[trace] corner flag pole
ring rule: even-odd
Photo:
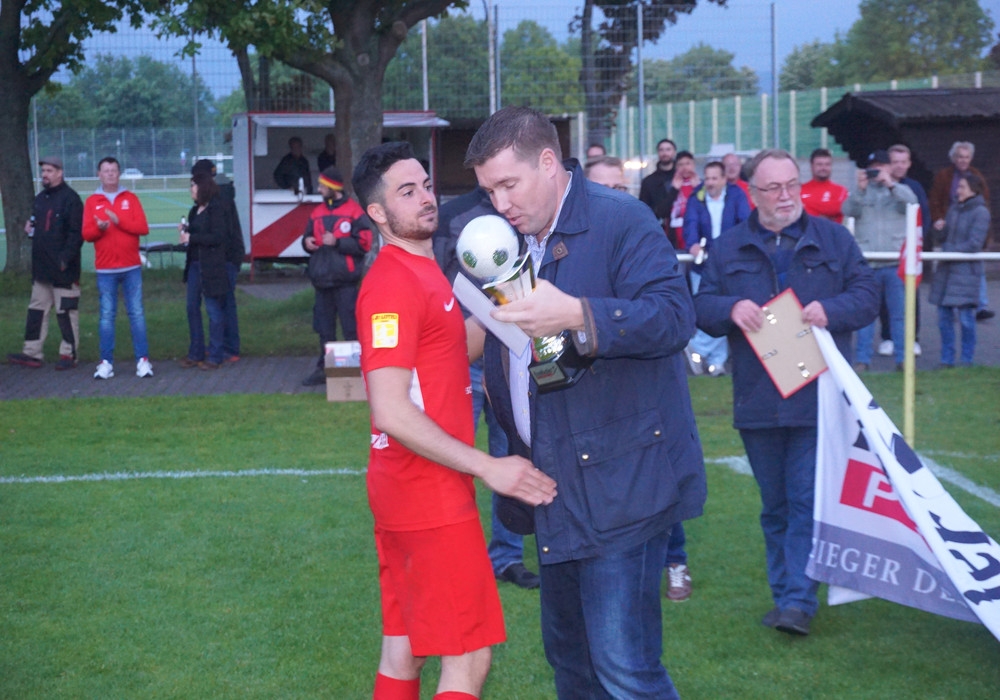
[[[915,447],[914,407],[915,399],[915,359],[914,355],[917,276],[917,215],[919,211],[919,204],[908,204],[906,215],[905,266],[905,341],[904,364],[904,395],[903,399],[904,415],[904,438],[911,447]]]

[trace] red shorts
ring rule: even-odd
[[[376,528],[375,539],[378,554],[384,636],[408,636],[414,656],[456,656],[506,641],[505,630],[500,601],[480,521],[476,519],[432,529],[413,531],[387,531]]]

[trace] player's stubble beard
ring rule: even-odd
[[[436,215],[431,219],[424,219],[425,215],[438,212],[435,204],[421,210],[411,222],[404,222],[398,218],[391,211],[386,210],[387,222],[391,231],[401,239],[420,241],[432,238],[437,229],[438,219]]]

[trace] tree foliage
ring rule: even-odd
[[[465,13],[428,22],[427,52],[428,56],[428,87],[430,108],[447,119],[484,118],[489,114],[488,24]],[[578,111],[583,105],[578,84],[579,49],[560,45],[546,28],[531,20],[526,20],[504,33],[500,44],[501,100],[503,104],[529,105],[547,113]],[[420,109],[422,105],[422,87],[421,32],[415,28],[401,46],[386,72],[383,104],[386,109]]]
[[[444,118],[484,117],[488,115],[489,107],[487,24],[465,13],[428,22],[427,44],[428,64],[428,88],[430,107]],[[421,109],[423,101],[422,36],[419,28],[413,28],[386,70],[383,103],[386,109]]]
[[[0,83],[3,87],[4,98],[0,108],[0,152],[4,153],[4,167],[0,169],[0,188],[7,231],[7,271],[27,272],[30,268],[30,242],[21,230],[30,213],[33,192],[27,134],[29,106],[32,97],[41,91],[58,69],[79,70],[83,57],[83,42],[95,32],[112,32],[126,16],[134,27],[141,25],[142,13],[162,4],[157,0],[75,0],[71,3],[52,0],[4,0],[0,5]]]
[[[839,42],[826,43],[817,40],[794,48],[784,60],[779,77],[779,91],[802,90],[823,86],[838,86],[843,84],[839,55],[844,47]]]
[[[48,127],[69,128],[93,128],[135,126],[173,127],[192,124],[196,94],[191,75],[175,64],[157,61],[147,56],[140,56],[134,60],[122,56],[98,55],[64,85],[53,85],[39,96],[36,106],[40,120]],[[207,123],[215,114],[214,98],[199,76],[196,76],[200,122]]]
[[[501,67],[502,101],[504,105],[530,106],[550,114],[580,111],[583,106],[583,98],[578,79],[581,63],[579,53],[572,54],[559,44],[548,30],[532,21],[524,20],[515,29],[504,32],[501,50]]]
[[[721,49],[715,49],[703,43],[699,44],[670,60],[644,60],[645,95],[647,100],[655,102],[670,102],[709,99],[713,97],[727,97],[737,95],[756,95],[759,88],[759,78],[753,70],[745,66],[737,68],[733,65],[734,53]],[[637,97],[635,87],[630,92],[630,100],[635,101]]]
[[[570,24],[571,31],[581,31],[581,59],[580,82],[584,94],[587,119],[587,142],[603,142],[609,134],[620,98],[630,86],[629,79],[633,72],[632,59],[639,37],[637,5],[641,5],[643,10],[642,41],[655,43],[667,27],[676,23],[680,15],[693,13],[698,0],[589,0],[585,0],[580,14],[573,17]],[[605,19],[594,26],[594,6],[598,6]],[[725,7],[728,0],[705,0]]]
[[[832,44],[816,42],[798,48],[786,59],[781,76],[781,89],[799,89],[920,77],[974,72],[988,65],[982,58],[985,49],[990,45],[994,23],[977,0],[861,0],[859,18],[843,37],[838,36]]]
[[[245,87],[250,69],[247,57],[251,45],[263,57],[277,60],[326,82],[334,91],[337,116],[335,131],[339,164],[350,171],[356,155],[381,141],[382,87],[386,69],[410,29],[423,19],[440,16],[450,7],[465,8],[467,0],[282,0],[235,0],[223,3],[212,0],[188,0],[178,12],[168,14],[160,21],[163,31],[184,37],[192,33],[217,35],[228,44],[239,60]]]

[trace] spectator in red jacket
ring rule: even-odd
[[[85,201],[82,232],[83,240],[94,243],[96,275],[100,306],[99,337],[101,359],[94,374],[95,379],[111,379],[114,375],[115,324],[119,287],[122,291],[129,322],[136,365],[136,375],[141,378],[153,376],[153,368],[150,362],[142,296],[142,263],[139,252],[140,238],[149,232],[148,223],[138,196],[120,186],[120,166],[115,157],[102,158],[98,165],[99,188]]]
[[[830,181],[833,160],[830,150],[819,148],[812,152],[810,159],[812,179],[801,186],[801,198],[805,212],[812,216],[822,216],[836,223],[842,223],[843,219],[841,208],[849,193],[847,188]]]

